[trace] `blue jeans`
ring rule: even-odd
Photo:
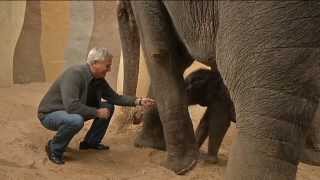
[[[54,154],[58,156],[62,156],[66,148],[73,137],[76,134],[81,130],[84,124],[85,119],[78,114],[70,114],[65,111],[55,111],[45,115],[41,122],[42,122],[43,126],[50,130],[57,131],[56,135],[53,138],[50,145],[51,150]],[[84,139],[84,141],[90,144],[99,144],[102,140],[105,134],[107,129],[114,110],[114,105],[110,104],[103,102],[105,103],[101,103],[101,108],[103,107],[107,108],[111,110],[111,116],[107,119],[95,118],[91,126]]]

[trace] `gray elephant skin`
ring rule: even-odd
[[[248,180],[255,179],[290,180],[295,179],[300,157],[304,147],[305,138],[314,118],[316,110],[319,104],[320,92],[320,15],[320,1],[225,1],[120,1],[118,8],[119,30],[123,48],[124,61],[131,64],[125,72],[137,72],[139,43],[143,49],[151,80],[151,89],[149,95],[156,99],[159,114],[159,118],[153,118],[155,113],[151,111],[146,117],[144,127],[137,141],[141,144],[152,147],[157,146],[161,148],[165,145],[167,152],[167,159],[164,166],[179,174],[184,174],[195,166],[198,156],[198,149],[190,117],[188,111],[183,75],[184,70],[196,59],[210,66],[212,70],[218,70],[221,74],[224,83],[228,89],[235,108],[238,132],[228,161],[225,178],[229,180]],[[129,83],[127,89],[123,92],[135,93],[135,76],[124,74]],[[161,132],[165,139],[159,139]],[[225,132],[221,131],[219,136]]]

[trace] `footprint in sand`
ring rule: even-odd
[[[35,161],[33,161],[27,165],[21,165],[14,162],[11,162],[4,159],[0,159],[0,166],[4,166],[16,168],[23,168],[32,169],[36,169],[35,165]]]
[[[152,163],[156,164],[160,164],[165,158],[165,153],[161,151],[156,150],[152,150],[148,155],[148,156],[150,159],[149,161]]]

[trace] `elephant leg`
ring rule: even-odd
[[[167,168],[172,170],[177,174],[182,175],[192,169],[196,164],[198,156],[198,150],[194,135],[193,126],[188,111],[183,75],[185,65],[186,53],[185,47],[181,45],[170,22],[168,14],[164,11],[163,6],[160,1],[131,1],[132,6],[136,19],[139,28],[142,45],[147,65],[150,75],[152,92],[155,96],[161,122],[163,126],[163,130],[166,144],[167,156],[167,160],[163,165]]]
[[[310,130],[308,130],[308,134],[306,138],[306,142],[305,147],[301,156],[300,161],[307,164],[312,165],[320,166],[320,121],[320,106],[318,103],[318,107],[314,117],[311,125]]]
[[[208,155],[208,161],[212,163],[216,163],[218,160],[218,152],[221,145],[223,139],[230,125],[229,110],[226,102],[221,102],[217,101],[212,105],[208,106],[208,111],[210,112],[209,119],[209,128]]]
[[[219,24],[217,38],[217,64],[229,90],[234,103],[237,116],[237,122],[238,134],[227,164],[226,175],[227,180],[257,179],[272,180],[292,180],[296,178],[297,168],[305,140],[306,132],[310,126],[318,102],[319,92],[316,82],[319,78],[320,38],[313,35],[318,32],[320,25],[320,17],[316,15],[320,10],[319,4],[315,1],[301,1],[297,2],[287,1],[258,1],[254,2],[244,1],[218,1]],[[299,12],[309,12],[303,15]]]
[[[135,146],[138,147],[146,147],[153,148],[161,150],[165,150],[166,149],[164,137],[163,130],[158,111],[156,107],[152,107],[144,112],[143,117],[143,127],[141,131],[135,140]],[[155,97],[150,94],[150,90],[149,89],[148,97]]]
[[[208,137],[209,125],[208,114],[209,114],[207,110],[201,119],[199,123],[195,132],[196,141],[198,146],[198,148],[200,148],[204,142],[207,137]]]
[[[155,95],[160,118],[166,143],[167,159],[163,165],[180,175],[185,173],[194,167],[197,161],[198,155],[198,150],[193,129],[193,126],[188,112],[188,108],[185,96],[184,83],[182,73],[179,76],[178,72],[174,72],[171,68],[171,62],[165,65],[162,70],[157,63],[167,61],[168,55],[163,57],[156,57],[161,59],[154,61],[156,59],[150,59],[151,63],[148,67],[151,72],[152,91]],[[181,59],[178,57],[171,57],[175,59]],[[167,69],[171,69],[168,73]]]
[[[310,147],[316,151],[320,152],[320,106],[318,103],[318,107],[314,117],[311,125],[311,129],[310,133],[308,137],[310,140]]]

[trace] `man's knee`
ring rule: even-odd
[[[75,129],[80,130],[84,125],[84,119],[81,115],[75,114],[71,114],[67,121],[68,125],[69,126]]]

